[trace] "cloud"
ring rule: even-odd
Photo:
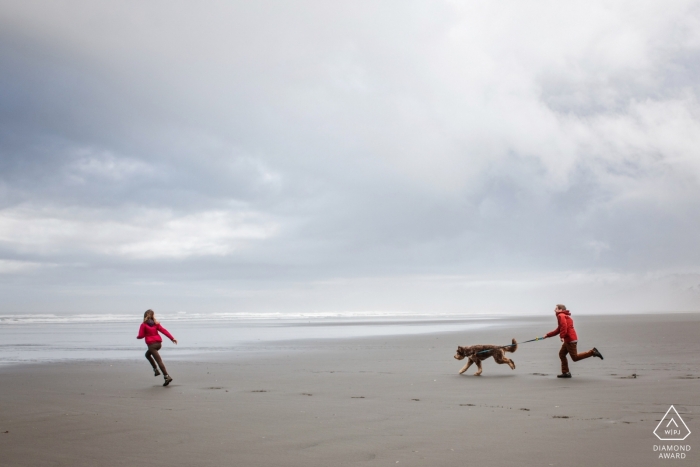
[[[136,209],[126,212],[99,212],[82,209],[39,209],[29,206],[20,207],[0,211],[0,244],[9,250],[34,256],[68,256],[87,252],[97,255],[113,256],[134,259],[180,259],[189,257],[230,255],[246,247],[248,243],[266,239],[275,236],[280,226],[266,216],[250,211],[212,211],[182,215],[167,211]]]
[[[621,275],[643,285],[645,275],[693,272],[700,259],[694,233],[700,226],[700,107],[699,103],[700,7],[697,2],[459,2],[220,2],[216,3],[66,1],[52,3],[4,2],[0,11],[0,257],[6,261],[53,262],[63,276],[39,269],[28,274],[39,283],[101,285],[108,283],[187,283],[195,294],[252,291],[279,292],[330,280],[347,280],[347,288],[389,307],[428,302],[437,289],[417,287],[426,299],[407,298],[397,289],[391,300],[363,279],[392,282],[407,278],[507,275],[492,294],[527,275],[550,277],[563,274]],[[444,306],[459,306],[468,296],[448,291]],[[632,289],[615,280],[608,287],[627,295]],[[659,294],[674,304],[674,291],[664,286]],[[589,284],[566,289],[583,298]]]
[[[40,263],[24,261],[7,260],[3,259],[4,260],[0,260],[0,274],[21,274],[30,272],[45,266]]]
[[[73,173],[76,181],[84,183],[86,178],[103,179],[120,182],[129,177],[133,177],[139,174],[151,174],[154,169],[142,161],[121,157],[116,157],[108,152],[100,154],[93,154],[88,148],[78,151],[78,159],[69,170]]]

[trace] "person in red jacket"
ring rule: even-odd
[[[561,361],[562,373],[557,378],[571,378],[566,355],[569,354],[574,362],[594,356],[603,359],[602,355],[595,347],[588,351],[581,353],[577,353],[577,344],[578,340],[571,315],[570,311],[566,309],[566,305],[558,304],[554,310],[558,323],[558,328],[546,334],[544,338],[552,337],[558,334],[563,344],[559,352],[559,356]]]
[[[158,351],[161,349],[162,338],[160,337],[159,332],[165,335],[176,345],[177,341],[155,318],[155,314],[153,310],[149,309],[144,314],[144,318],[139,330],[137,339],[141,339],[145,338],[145,342],[148,347],[148,351],[144,354],[153,368],[155,377],[161,374],[156,366],[156,362],[163,374],[165,380],[163,386],[168,386],[173,379],[169,376]]]

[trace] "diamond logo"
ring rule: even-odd
[[[685,440],[691,432],[672,404],[653,432],[659,440],[670,441],[678,441]]]

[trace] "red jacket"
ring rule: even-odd
[[[163,327],[159,323],[151,326],[145,322],[143,322],[140,327],[139,332],[137,339],[141,339],[145,338],[145,341],[147,345],[158,342],[162,342],[162,339],[158,333],[159,331],[165,335],[172,340],[174,339],[172,335]]]
[[[557,312],[556,316],[558,321],[558,328],[546,334],[546,337],[552,337],[558,334],[563,338],[566,343],[578,340],[573,321],[569,310],[562,310]]]

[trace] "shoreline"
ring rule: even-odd
[[[473,318],[457,320],[387,320],[383,319],[361,320],[302,321],[294,320],[250,322],[225,321],[221,322],[164,322],[165,326],[179,339],[179,345],[168,350],[177,358],[189,359],[197,355],[250,351],[254,351],[272,345],[304,345],[304,340],[360,338],[373,336],[414,335],[512,325],[511,320]],[[134,323],[82,323],[77,323],[0,325],[0,367],[12,364],[51,362],[117,360],[131,360],[140,356],[143,342],[137,341]],[[168,349],[172,345],[165,339],[164,348]]]
[[[164,342],[164,350],[171,359],[189,361],[206,359],[208,355],[264,352],[265,348],[273,346],[300,347],[308,346],[307,341],[341,341],[348,339],[418,336],[432,334],[470,332],[491,328],[514,327],[515,339],[522,341],[533,338],[526,329],[536,323],[543,325],[535,331],[539,336],[557,324],[547,315],[532,315],[501,318],[469,318],[457,320],[384,320],[299,322],[301,321],[279,322],[238,323],[230,321],[197,323],[181,322],[165,323],[179,339],[181,345],[172,348],[169,342]],[[57,325],[39,324],[0,325],[0,368],[26,364],[102,361],[140,361],[142,342],[134,342],[134,323],[74,323]],[[670,313],[662,314],[574,315],[577,322],[617,320],[636,321],[665,321],[692,320],[694,316],[700,317],[700,313]],[[57,343],[45,340],[48,332],[56,335]],[[91,339],[85,340],[86,331]],[[13,355],[22,356],[13,360]]]

